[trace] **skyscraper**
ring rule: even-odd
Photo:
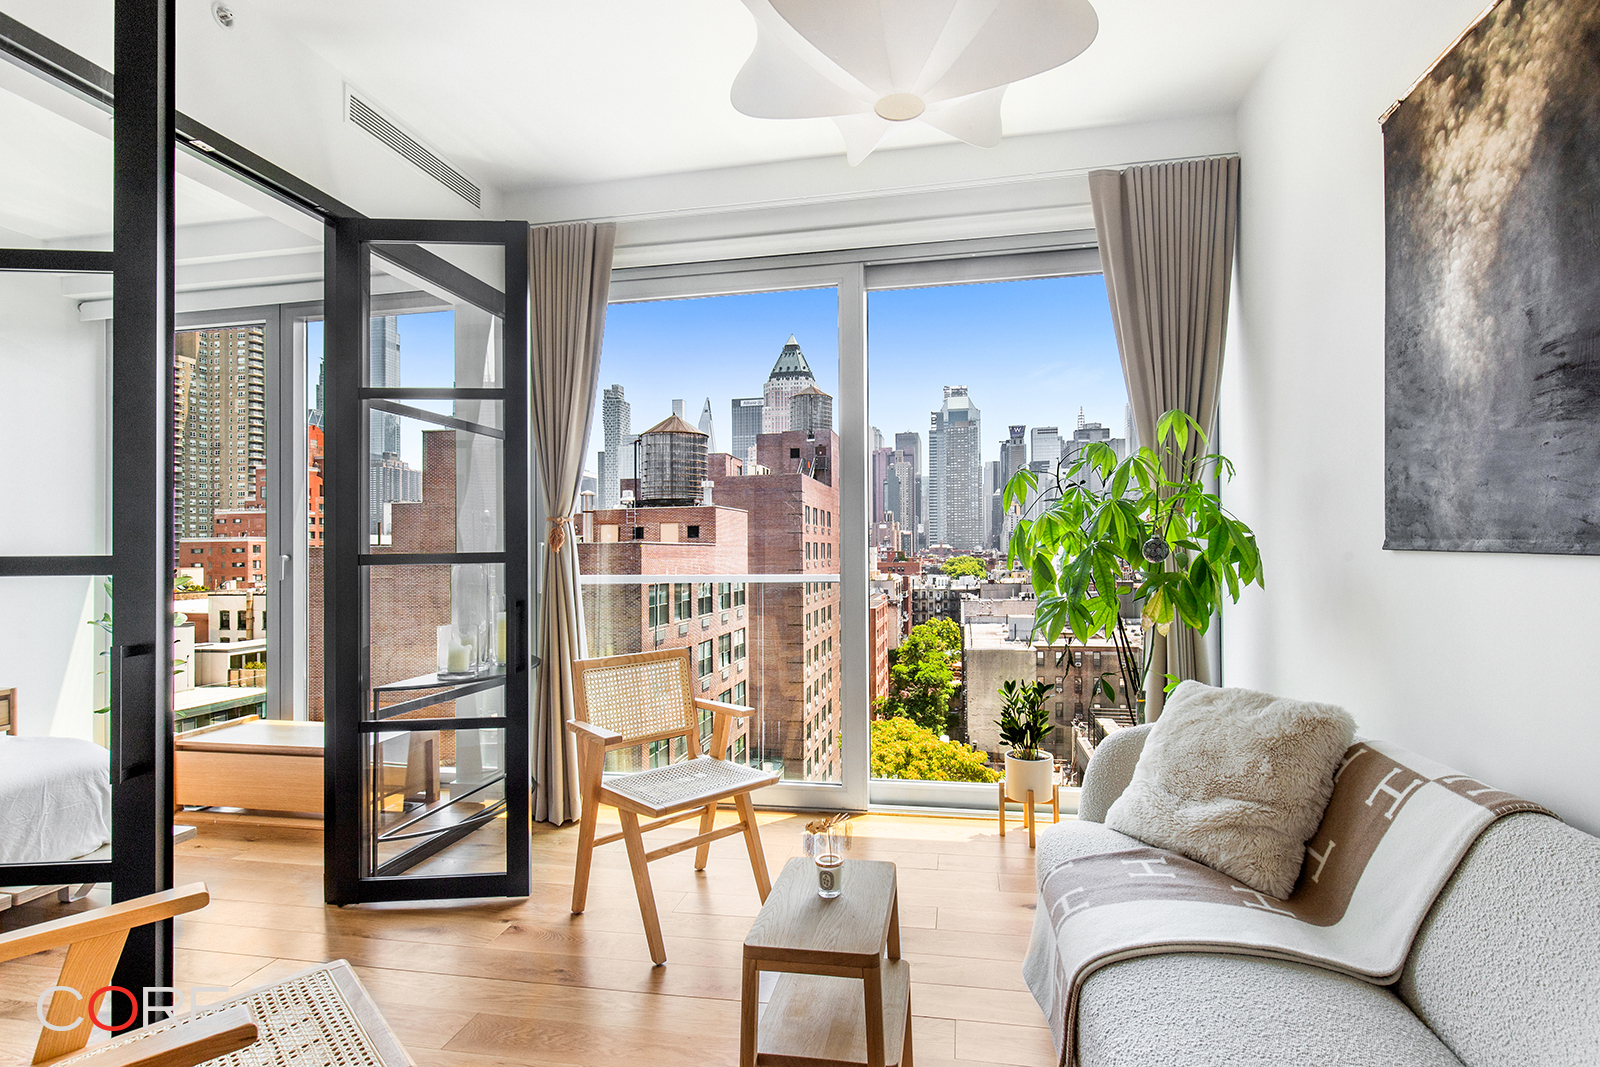
[[[615,508],[620,504],[620,483],[623,477],[623,451],[630,451],[633,437],[631,429],[631,407],[625,399],[625,389],[619,384],[614,384],[603,391],[602,420],[605,446],[599,473],[598,507],[602,509]]]
[[[210,537],[214,532],[213,512],[254,504],[258,472],[265,467],[264,328],[260,325],[178,332],[175,339],[176,371],[174,385],[175,524],[177,537]]]
[[[376,388],[391,388],[401,386],[400,340],[396,316],[379,316],[371,319],[369,325],[369,371],[368,386]],[[386,453],[400,454],[400,416],[387,412],[372,411],[369,415],[370,455],[379,459]]]
[[[882,435],[874,429],[874,440],[878,442],[871,452],[871,468],[872,520],[875,524],[885,521],[885,482],[895,451],[882,445]],[[897,521],[906,525],[906,516],[896,515]]]
[[[754,462],[754,450],[757,436],[762,432],[764,401],[762,397],[736,398],[731,401],[731,442],[730,449],[733,456],[746,462]]]
[[[1049,461],[1051,471],[1062,455],[1062,444],[1058,426],[1039,426],[1031,431],[1031,462]]]
[[[945,386],[943,406],[930,415],[927,521],[929,545],[944,544],[958,550],[983,547],[984,539],[981,450],[981,411],[971,402],[966,386]]]
[[[911,509],[907,516],[900,516],[902,529],[912,534],[913,549],[925,548],[927,544],[925,527],[926,521],[926,509],[922,441],[917,432],[900,432],[895,435],[894,447],[897,452],[904,452],[908,456],[911,467],[911,478],[908,488],[911,495]]]
[[[711,404],[709,396],[705,402],[697,427],[701,433],[705,434],[707,438],[707,452],[717,452]]]
[[[1003,487],[1017,472],[1028,465],[1028,450],[1025,425],[1010,425],[1008,438],[1001,441],[998,475],[999,480],[998,484]]]
[[[370,411],[369,416],[369,535],[379,535],[383,529],[384,505],[397,501],[421,500],[421,475],[401,459],[401,417],[390,412]],[[400,336],[397,316],[381,316],[369,320],[369,370],[368,383],[371,387],[394,388],[402,385]]]
[[[790,400],[800,392],[816,385],[814,376],[793,334],[783,346],[764,386],[762,424],[762,433],[779,433],[790,429]]]

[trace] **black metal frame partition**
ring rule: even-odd
[[[167,627],[171,601],[172,479],[169,368],[174,308],[174,87],[172,57],[175,23],[173,0],[115,0],[115,66],[124,72],[114,109],[113,252],[19,249],[0,250],[0,270],[112,273],[114,284],[111,374],[111,552],[100,556],[8,557],[0,560],[0,576],[112,576],[116,597],[109,694],[114,837],[111,860],[0,866],[0,882],[13,883],[111,882],[115,899],[123,900],[170,887],[172,878],[171,647]],[[172,985],[172,927],[171,920],[134,929],[128,937],[113,981],[131,990]],[[1,26],[4,50],[80,95],[108,104],[109,76],[85,79],[51,44],[7,18]]]
[[[527,396],[528,308],[528,225],[524,222],[390,220],[343,218],[330,220],[324,248],[325,485],[346,488],[327,494],[324,558],[325,896],[330,903],[482,896],[525,896],[531,885],[528,827],[531,802],[529,786],[530,618]],[[502,552],[371,553],[368,519],[368,410],[386,411],[460,429],[484,430],[407,404],[409,400],[501,400],[504,412],[504,540]],[[505,731],[504,759],[505,871],[498,873],[411,876],[404,871],[462,839],[483,825],[478,819],[419,836],[419,843],[373,871],[364,822],[367,786],[363,750],[370,737],[381,732],[496,729]],[[369,658],[369,575],[372,567],[431,564],[504,564],[507,595],[507,668],[502,676],[456,686],[445,693],[375,709],[368,701],[377,695]],[[407,268],[416,262],[418,243],[502,246],[505,252],[503,294],[468,274],[429,271],[432,282],[503,320],[503,386],[498,388],[377,388],[369,385],[370,255],[374,253]],[[504,716],[469,718],[395,718],[500,683],[505,687]]]

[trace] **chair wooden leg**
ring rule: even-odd
[[[1026,805],[1025,810],[1027,827],[1029,838],[1029,848],[1035,848],[1036,814],[1034,810],[1035,800],[1034,790],[1027,790],[1026,795]]]
[[[716,803],[706,805],[701,819],[699,833],[704,834],[711,832],[715,827]],[[695,859],[695,871],[704,870],[708,860],[710,841],[704,841],[697,847]]]
[[[761,842],[753,804],[748,793],[741,793],[736,796],[737,809],[743,825],[746,844],[761,901],[765,903],[772,887]]]
[[[590,874],[593,847],[599,804],[597,798],[585,797],[581,815],[571,911],[575,914],[582,914],[586,905],[586,897]]]
[[[1004,838],[1006,831],[1006,811],[1005,782],[1002,777],[997,783],[998,797],[998,807],[999,837]]]
[[[627,810],[619,810],[622,829],[652,959],[657,964],[665,964],[666,954],[648,871],[648,866],[637,814]]]

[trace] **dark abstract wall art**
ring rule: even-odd
[[[1504,0],[1477,22],[1383,120],[1386,206],[1386,549],[1600,554],[1600,0]]]

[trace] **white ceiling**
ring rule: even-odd
[[[729,103],[729,87],[756,39],[753,20],[738,0],[489,0],[447,5],[424,0],[232,0],[238,18],[270,18],[321,56],[470,176],[506,191],[834,155],[844,167],[842,139],[829,119],[764,121],[740,115]],[[1017,84],[1008,91],[1002,115],[1006,135],[1089,128],[1229,110],[1235,107],[1271,52],[1308,4],[1301,0],[1095,0],[1101,34],[1087,52],[1066,66]],[[884,147],[944,142],[950,139],[914,124],[896,132]]]

